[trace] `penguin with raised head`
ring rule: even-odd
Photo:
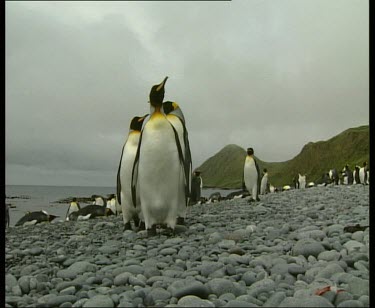
[[[260,201],[259,197],[260,185],[260,176],[259,167],[256,160],[254,156],[254,152],[253,148],[248,148],[247,151],[247,155],[245,159],[244,166],[244,174],[243,174],[245,186],[251,195],[251,200],[250,198],[249,202],[254,201]]]
[[[180,190],[179,195],[181,199],[179,202],[179,208],[177,222],[179,224],[184,224],[186,214],[186,210],[189,203],[191,187],[191,181],[192,163],[191,154],[188,136],[188,132],[186,128],[185,118],[180,107],[176,102],[167,101],[163,103],[163,110],[166,116],[168,121],[172,124],[176,131],[178,135],[181,148],[183,154],[184,166],[184,174],[180,174]]]
[[[32,225],[39,223],[46,222],[50,222],[58,216],[52,215],[47,213],[47,212],[43,210],[41,211],[27,212],[15,225],[15,226]]]
[[[71,202],[70,203],[68,210],[66,214],[65,220],[68,221],[69,221],[69,215],[73,212],[79,211],[81,208],[76,198],[73,198]]]
[[[140,227],[141,208],[139,202],[139,194],[137,197],[137,207],[133,204],[132,197],[131,181],[134,162],[137,151],[142,128],[144,121],[148,115],[148,114],[142,117],[136,116],[131,121],[128,135],[123,147],[118,170],[117,177],[117,189],[116,193],[118,202],[121,206],[124,224],[124,230],[131,230],[131,221],[133,220],[136,227]]]
[[[162,107],[165,90],[166,77],[161,83],[152,87],[149,95],[151,108],[151,114],[149,120],[145,124],[142,130],[138,148],[133,168],[132,179],[132,191],[133,205],[140,206],[136,201],[137,191],[138,189],[141,209],[144,219],[146,229],[152,231],[149,233],[156,233],[155,225],[165,225],[174,230],[180,207],[181,193],[180,185],[181,173],[184,175],[184,158],[178,134],[176,130],[162,111]]]

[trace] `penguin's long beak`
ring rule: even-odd
[[[168,77],[167,75],[164,79],[159,85],[156,90],[156,91],[160,91],[164,86],[166,81],[167,81]]]

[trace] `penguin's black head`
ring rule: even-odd
[[[253,148],[248,148],[247,151],[248,156],[249,155],[253,155],[254,153],[254,152]]]
[[[163,109],[165,114],[167,115],[172,112],[178,108],[178,104],[174,102],[168,101],[164,102],[163,103]]]
[[[147,114],[142,117],[137,116],[133,118],[131,122],[130,127],[131,130],[140,131],[142,130],[142,126],[145,119],[148,115],[149,114]]]
[[[53,219],[54,219],[58,217],[59,216],[51,215],[52,214],[48,215],[48,219],[50,223]]]
[[[164,78],[164,79],[160,84],[152,86],[149,96],[150,100],[150,104],[155,107],[158,106],[160,107],[162,105],[164,97],[165,91],[165,85],[166,81],[168,78],[168,76]]]
[[[76,202],[77,201],[75,197],[72,199],[72,202]]]

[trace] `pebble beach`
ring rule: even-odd
[[[5,249],[5,307],[264,307],[369,307],[369,227],[354,232],[343,231],[345,227],[357,225],[369,226],[369,185],[340,185],[287,191],[260,196],[261,201],[248,203],[248,198],[236,199],[189,207],[185,225],[177,225],[174,234],[160,228],[156,236],[148,236],[145,231],[123,231],[122,216],[103,217],[85,221],[74,221],[38,224],[34,226],[11,227],[6,230]]]

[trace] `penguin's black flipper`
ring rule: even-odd
[[[188,134],[184,121],[181,121],[183,126],[184,131],[184,135],[185,153],[184,167],[185,175],[185,181],[187,184],[187,192],[186,190],[187,196],[187,200],[186,205],[188,205],[188,199],[190,198],[191,190],[191,183],[192,165],[192,161],[190,147],[188,138]]]
[[[122,148],[122,151],[119,164],[117,175],[116,195],[117,197],[118,202],[121,206],[121,176],[120,178],[121,165],[123,154],[125,146],[125,143]]]
[[[185,180],[186,178],[186,173],[185,162],[181,146],[179,139],[178,134],[176,130],[172,124],[170,123],[175,135],[175,139],[179,157],[180,163],[182,168],[183,168],[185,175]],[[189,194],[189,184],[186,180],[185,183],[185,204],[187,204],[187,202]]]
[[[261,180],[260,173],[260,169],[256,159],[255,158],[254,156],[254,160],[256,168],[258,174],[257,183],[257,194],[256,198],[258,198],[258,196],[260,193],[260,188]]]
[[[136,201],[136,189],[138,178],[138,170],[139,162],[140,150],[142,142],[143,130],[142,131],[140,135],[139,141],[136,154],[134,161],[132,172],[131,186],[131,190],[132,196],[133,206],[135,207],[137,206]]]

